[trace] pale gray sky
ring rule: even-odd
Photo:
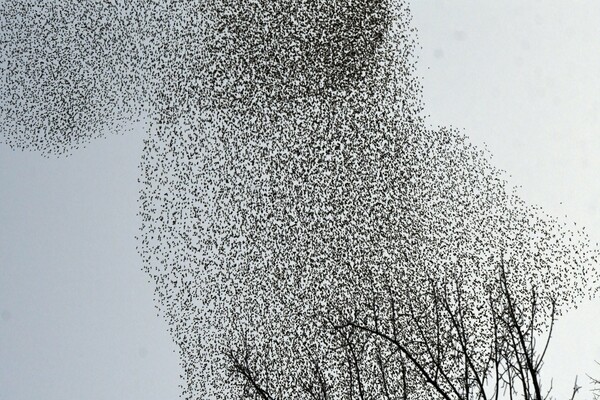
[[[145,132],[139,131],[98,140],[68,158],[42,158],[40,154],[10,150],[0,146],[0,400],[45,400],[176,399],[179,395],[179,359],[162,317],[157,317],[153,299],[153,285],[148,283],[136,250],[138,169]]]
[[[95,141],[69,158],[47,159],[33,153],[15,152],[0,146],[0,399],[20,400],[111,399],[175,399],[180,394],[178,358],[162,318],[157,318],[152,299],[152,285],[148,283],[136,251],[138,167],[144,132],[138,128],[134,133]],[[511,182],[522,187],[520,192],[526,200],[544,206],[546,210],[586,226],[594,241],[600,240],[600,181],[595,174],[600,168],[600,24],[600,1],[475,1],[413,0],[414,25],[419,29],[421,46],[419,72],[423,77],[426,111],[433,125],[451,125],[463,129],[475,144],[486,144],[494,156],[495,164],[512,175]],[[585,373],[600,375],[600,367],[594,368],[594,359],[600,360],[600,302],[590,302],[559,321],[545,372],[554,377],[555,396],[566,399],[577,373],[586,385]],[[578,399],[590,398],[583,391]]]

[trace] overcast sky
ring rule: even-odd
[[[0,399],[20,400],[111,399],[176,399],[180,392],[178,357],[162,319],[156,316],[151,286],[142,270],[136,250],[138,170],[144,132],[141,128],[124,136],[114,135],[95,141],[69,158],[47,159],[36,154],[0,148]],[[600,240],[600,181],[595,174],[600,168],[600,1],[471,1],[413,0],[414,26],[418,27],[421,45],[419,71],[423,78],[426,112],[432,125],[450,125],[463,129],[476,145],[486,143],[498,167],[505,169],[526,200],[543,206],[547,211],[586,226],[594,242]],[[594,368],[594,359],[600,359],[600,303],[590,302],[559,321],[545,372],[554,377],[555,396],[565,399],[577,373],[582,384],[587,384],[586,373],[600,375],[600,367]],[[580,399],[590,398],[584,391]]]

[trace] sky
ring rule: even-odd
[[[179,396],[180,370],[176,349],[154,307],[152,286],[147,280],[136,251],[138,183],[138,168],[145,131],[138,125],[132,132],[107,136],[66,158],[44,158],[34,153],[14,151],[0,145],[0,399],[174,399]],[[600,167],[600,24],[600,2],[589,0],[567,2],[561,1],[505,0],[501,2],[450,0],[412,0],[413,25],[418,28],[420,44],[418,72],[423,78],[425,109],[430,125],[450,125],[462,130],[476,144],[489,148],[495,165],[505,170],[525,201],[543,206],[547,211],[585,227],[594,243],[600,240],[600,180],[595,176]],[[553,377],[554,396],[568,399],[576,374],[584,387],[577,399],[589,399],[587,374],[599,376],[600,340],[600,301],[589,301],[558,321],[543,374]]]
[[[34,153],[0,149],[0,400],[44,400],[175,399],[179,396],[180,372],[179,359],[162,317],[158,317],[153,300],[153,286],[149,283],[136,250],[138,186],[137,182],[144,130],[139,129],[124,135],[110,135],[91,144],[68,158],[44,158]]]

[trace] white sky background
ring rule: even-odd
[[[0,146],[0,400],[156,400],[177,399],[179,395],[179,359],[167,330],[167,325],[154,308],[153,289],[141,267],[141,260],[137,253],[135,236],[138,228],[138,169],[145,132],[140,129],[134,132],[95,141],[67,158],[43,158],[37,153],[12,151]]]
[[[156,317],[152,292],[136,252],[138,168],[144,134],[140,128],[133,133],[97,140],[68,158],[46,159],[34,153],[16,152],[0,146],[0,399],[18,400],[125,399],[176,399],[180,392],[178,358],[162,318]],[[578,1],[522,0],[485,1],[413,0],[414,26],[418,27],[421,46],[419,72],[423,78],[426,112],[432,125],[452,125],[463,130],[477,144],[487,143],[496,165],[508,172],[526,200],[543,206],[547,211],[586,226],[594,242],[600,240],[600,151],[600,5],[597,0]],[[600,367],[594,367],[594,359],[600,360],[600,301],[589,302],[558,322],[544,373],[554,378],[555,397],[567,400],[576,374],[580,383],[587,386],[586,373],[600,375]],[[591,398],[585,387],[577,399]]]

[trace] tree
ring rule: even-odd
[[[600,380],[597,379],[589,375],[588,376],[588,377],[593,387],[591,390],[593,397],[594,400],[597,400],[600,396]],[[596,360],[596,365],[600,365],[597,361]],[[576,382],[575,385],[576,387]]]
[[[547,398],[549,390],[543,390],[540,372],[549,343],[556,314],[556,302],[553,298],[539,299],[535,286],[528,297],[529,303],[517,303],[504,260],[496,265],[497,277],[491,282],[487,282],[480,294],[487,297],[473,298],[461,276],[456,275],[435,279],[428,275],[421,286],[408,286],[400,279],[373,282],[366,297],[370,301],[356,304],[349,313],[338,309],[333,311],[334,317],[327,315],[316,316],[326,321],[322,326],[329,330],[335,350],[344,361],[347,371],[335,377],[348,389],[348,398],[411,398],[422,395],[416,387],[428,388],[427,395],[432,398],[455,399],[496,399],[503,397],[541,400]],[[229,351],[227,355],[231,363],[231,371],[246,383],[245,392],[258,394],[260,398],[269,399],[283,398],[281,388],[271,388],[268,377],[274,372],[257,364],[247,340],[242,340],[243,346],[238,352]],[[323,399],[332,398],[329,380],[324,376],[325,362],[308,352],[298,352],[298,357],[306,357],[313,367],[299,379],[286,383],[298,385],[305,398]],[[537,343],[545,328],[549,328],[544,341]],[[309,344],[300,342],[299,346],[307,348]],[[476,307],[469,307],[466,303],[474,303]]]
[[[364,317],[341,321],[338,327],[357,329],[384,341],[393,346],[413,363],[420,379],[433,388],[437,395],[445,399],[484,399],[497,398],[501,390],[524,399],[542,400],[543,396],[540,374],[542,363],[550,338],[555,316],[555,300],[549,300],[550,311],[541,309],[535,287],[532,291],[529,304],[516,304],[508,282],[505,265],[502,261],[498,267],[498,278],[486,286],[487,300],[470,298],[460,277],[443,278],[440,283],[429,276],[423,292],[408,296],[405,303],[396,304],[394,299],[390,297],[392,315],[380,315],[374,302]],[[550,329],[544,346],[539,351],[536,347],[536,339],[540,326],[549,325]],[[475,301],[484,313],[469,315],[469,307],[465,307],[465,302]],[[539,314],[546,314],[550,321],[540,324]],[[486,326],[477,330],[472,320]],[[391,329],[384,324],[389,321]],[[406,320],[399,322],[398,316]]]

